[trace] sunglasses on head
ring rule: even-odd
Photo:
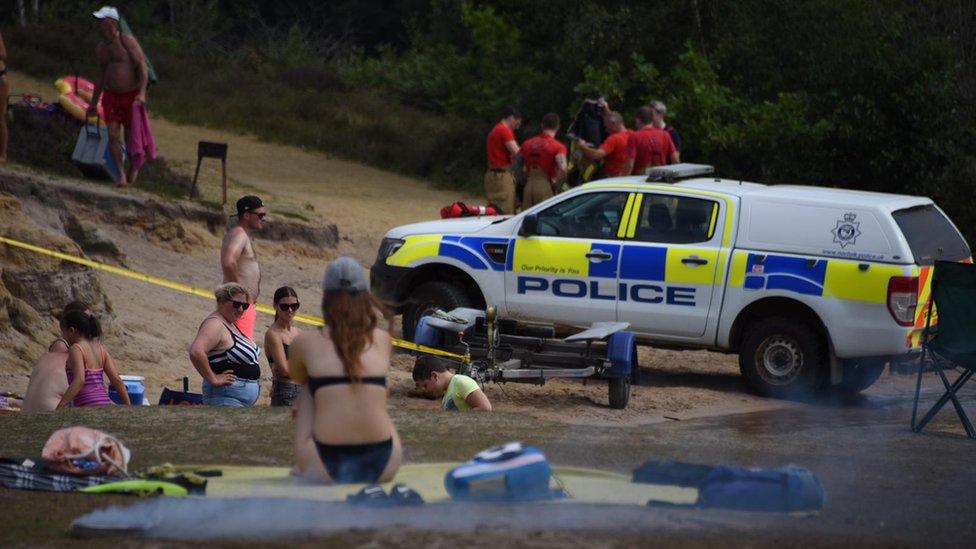
[[[285,303],[281,303],[277,306],[283,311],[296,311],[300,308],[300,303],[290,303],[292,304]]]
[[[249,307],[249,303],[239,301],[231,300],[230,304],[231,303],[235,309],[240,309],[243,311],[248,309]]]

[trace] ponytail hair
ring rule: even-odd
[[[282,299],[290,297],[298,298],[296,291],[292,288],[288,286],[283,286],[276,290],[273,296],[273,305],[275,310],[274,317],[275,322],[278,318],[279,311],[278,304]]]
[[[64,314],[59,322],[62,329],[70,328],[74,328],[83,336],[88,339],[94,339],[102,336],[102,330],[97,318],[89,311],[72,310]]]

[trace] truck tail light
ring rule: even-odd
[[[901,326],[913,326],[915,322],[915,316],[918,299],[918,277],[891,277],[889,281],[887,295],[887,307],[893,319]]]

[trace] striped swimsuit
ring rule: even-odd
[[[108,395],[103,378],[104,368],[90,369],[86,368],[84,371],[85,378],[83,386],[73,401],[73,406],[77,407],[96,406],[105,406],[113,404]],[[66,372],[69,386],[74,378],[73,372],[70,368],[66,367]]]
[[[225,327],[232,336],[233,344],[229,348],[208,353],[208,361],[214,373],[219,374],[231,370],[237,378],[249,380],[256,380],[260,378],[259,358],[260,350],[256,344],[242,335],[238,335],[225,324]]]

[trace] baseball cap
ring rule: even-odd
[[[236,204],[237,214],[238,218],[245,213],[259,208],[264,207],[263,201],[259,197],[252,195],[246,195],[239,199]]]
[[[335,291],[358,292],[365,291],[369,288],[365,273],[363,269],[356,260],[347,256],[343,256],[330,263],[326,269],[322,288],[326,291]]]
[[[99,10],[92,13],[93,17],[97,19],[112,19],[119,22],[120,17],[118,11],[115,7],[109,6],[102,6]]]

